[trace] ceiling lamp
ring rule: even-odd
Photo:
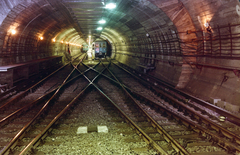
[[[97,30],[102,30],[102,27],[98,27]]]
[[[52,41],[55,42],[56,42],[55,38],[53,38]]]
[[[101,24],[105,24],[106,22],[107,21],[102,19],[98,22]]]
[[[41,39],[39,40],[43,40],[43,37],[42,36],[38,37]]]
[[[11,30],[11,32],[13,35],[16,34],[16,30],[12,29],[14,30]]]
[[[207,21],[204,25],[207,31],[211,33],[212,31],[211,27],[209,22]]]
[[[108,9],[112,9],[116,8],[116,3],[110,3],[106,4],[106,7],[104,8]]]

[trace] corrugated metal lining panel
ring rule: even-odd
[[[34,5],[30,6],[32,7],[28,7],[28,9],[26,9],[25,8],[24,13],[26,13],[32,16],[36,16],[41,13],[41,11],[39,7],[40,6]]]
[[[154,17],[151,18],[159,25],[162,26],[168,23],[161,17],[163,16],[158,15]]]
[[[24,10],[25,8],[26,10],[26,7],[22,5],[18,4],[20,5],[18,5],[13,9],[15,13],[16,12],[18,14]]]
[[[119,20],[119,21],[123,23],[124,23],[130,20],[131,19],[133,19],[128,15],[126,15]]]
[[[150,17],[151,19],[151,17],[144,13],[140,12],[137,13],[140,13],[136,16],[135,17],[140,23],[145,21],[149,19]]]
[[[119,27],[119,29],[121,33],[126,33],[126,31],[130,31],[128,27],[125,25],[121,25],[123,26]]]
[[[133,8],[133,3],[129,1],[122,1],[118,7],[118,11],[121,12],[123,12],[127,14],[129,11],[130,10]]]
[[[155,27],[150,27],[145,30],[150,33],[151,32],[153,32],[151,31],[155,32],[159,30],[159,27],[157,26],[153,26]]]
[[[120,22],[118,21],[126,15],[126,14],[121,12],[115,11],[116,12],[112,12],[108,17],[108,21],[111,21],[112,20],[116,22]]]
[[[43,20],[42,18],[42,22],[47,24],[52,22],[54,19],[50,16],[45,17]]]
[[[28,23],[29,19],[32,19],[30,18],[29,18],[29,14],[20,14],[16,20],[15,21],[22,25],[22,24],[27,23]]]
[[[60,21],[64,21],[66,19],[62,16],[61,12],[57,11],[58,12],[54,12],[54,18]]]
[[[135,30],[141,28],[142,26],[136,19],[132,19],[124,24],[126,24],[126,26],[128,26],[131,30]]]
[[[40,6],[44,6],[46,4],[50,4],[45,0],[39,0],[41,1],[35,2]]]
[[[12,18],[10,19],[15,19],[17,17],[18,13],[14,11],[13,11],[9,12],[9,13],[7,17]]]
[[[95,3],[88,2],[84,3],[85,2],[80,2],[78,3],[68,3],[68,5],[71,9],[75,10],[82,9],[86,9],[84,10],[88,9],[92,9],[94,11],[96,9],[101,9],[103,6],[101,2]]]
[[[156,11],[151,9],[151,8],[145,6],[145,8],[144,6],[141,10],[149,15],[154,15]]]
[[[134,9],[129,10],[128,15],[132,15],[130,16],[135,17],[138,15],[139,15],[140,11],[137,7],[132,8]]]
[[[151,18],[143,22],[141,22],[142,26],[147,28],[151,27],[155,26],[153,27],[157,26],[155,22],[154,22]]]
[[[119,24],[116,22],[111,20],[111,21],[108,22],[108,26],[106,27],[113,27],[117,28]]]

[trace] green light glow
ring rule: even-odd
[[[112,9],[116,8],[116,3],[110,3],[105,5],[107,6],[104,8],[108,9]]]
[[[98,22],[101,24],[105,24],[106,22],[106,21],[102,19]]]

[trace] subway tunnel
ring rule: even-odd
[[[88,44],[89,36],[92,36],[91,42],[98,38],[108,41],[111,45],[111,52],[110,57],[119,61],[134,69],[141,69],[141,65],[145,66],[150,65],[156,68],[147,72],[155,77],[163,80],[178,88],[198,97],[208,100],[212,97],[220,98],[235,105],[239,105],[239,35],[239,1],[235,0],[219,1],[221,0],[212,1],[204,0],[200,1],[166,0],[117,0],[115,1],[99,0],[4,0],[1,3],[0,27],[1,31],[0,38],[0,64],[1,66],[26,62],[50,56],[59,55],[63,56],[69,44],[72,56],[80,51],[84,44]],[[112,9],[107,8],[106,5],[111,2],[116,3],[116,8]],[[105,20],[103,24],[99,23],[100,20]],[[13,30],[17,34],[11,34]],[[99,26],[103,29],[98,30]]]
[[[148,65],[152,66],[156,69],[151,70],[147,70],[147,73],[191,94],[208,101],[211,97],[221,99],[235,105],[239,105],[239,49],[239,0],[214,1],[204,0],[200,1],[166,0],[117,0],[115,1],[99,0],[4,0],[1,3],[0,27],[1,31],[0,38],[0,65],[2,66],[21,63],[56,55],[65,57],[64,53],[69,47],[72,55],[77,54],[85,44],[98,38],[108,41],[111,46],[111,52],[109,56],[132,68],[141,70]],[[110,9],[105,6],[112,1],[117,7]],[[103,19],[105,23],[98,23]]]
[[[39,72],[41,64],[43,72],[56,63],[61,66],[70,62],[71,58],[83,53],[88,53],[95,41],[106,41],[108,47],[107,58],[115,61],[134,72],[139,72],[139,76],[147,76],[164,82],[169,86],[179,92],[184,93],[204,103],[206,107],[213,106],[217,109],[221,109],[224,113],[219,112],[216,116],[224,121],[228,119],[227,115],[229,114],[229,121],[237,124],[229,113],[239,117],[240,103],[240,14],[240,4],[238,0],[121,0],[0,0],[0,101],[0,113],[2,104],[1,99],[6,90],[10,91],[18,84]],[[89,63],[97,63],[88,54]],[[228,153],[232,151],[228,145],[224,145]],[[187,97],[182,100],[187,103],[192,100]],[[79,88],[81,84],[75,84],[74,91]],[[239,142],[236,135],[236,140],[233,135],[231,142],[235,141]],[[147,78],[148,83],[154,82]],[[170,90],[165,88],[166,93]],[[32,91],[31,87],[28,93]]]

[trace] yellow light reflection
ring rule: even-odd
[[[11,32],[13,35],[16,34],[16,30],[14,28]]]

